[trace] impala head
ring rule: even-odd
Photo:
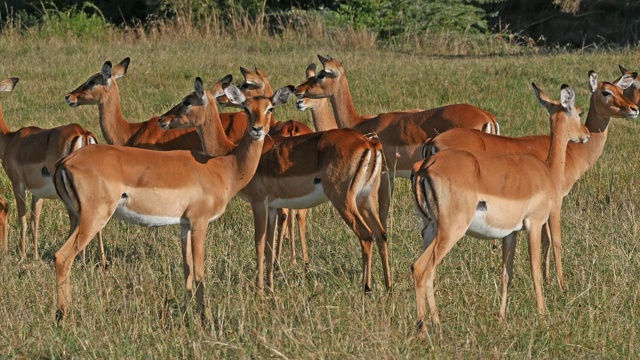
[[[285,104],[289,99],[294,89],[291,85],[278,89],[272,97],[261,96],[251,97],[247,98],[238,87],[231,85],[227,85],[224,90],[229,102],[235,106],[243,109],[247,115],[248,123],[247,130],[254,139],[262,139],[269,131],[270,124],[273,120],[273,112],[275,107]]]
[[[19,78],[15,77],[11,77],[13,78],[8,78],[0,81],[0,91],[5,92],[12,91],[15,87],[19,80]]]
[[[637,105],[640,105],[640,79],[637,78],[637,72],[632,72],[623,67],[624,66],[618,65],[622,76],[631,76],[635,79],[632,84],[624,90],[624,95],[633,102]],[[616,83],[623,78],[622,77],[612,82]]]
[[[589,88],[592,93],[590,106],[594,108],[596,113],[600,116],[605,117],[615,117],[620,118],[622,117],[633,118],[637,117],[639,113],[638,106],[631,100],[625,96],[624,91],[632,86],[637,80],[637,73],[625,74],[612,83],[598,81],[598,75],[593,71],[589,71]]]
[[[272,96],[273,92],[268,79],[264,73],[256,67],[254,67],[255,71],[251,71],[241,66],[240,70],[245,80],[239,86],[245,97],[266,96]],[[230,103],[224,94],[216,98],[217,102],[224,107],[234,107],[234,104]]]
[[[198,76],[194,82],[194,92],[184,97],[182,101],[164,114],[158,118],[158,125],[164,130],[175,128],[190,128],[202,126],[208,119],[209,106],[216,106],[215,101],[216,95],[224,94],[223,86],[228,85],[231,81],[231,75],[227,75],[213,86],[209,92],[204,89],[202,79]]]
[[[302,96],[296,100],[296,108],[301,111],[308,109],[314,109],[322,105],[324,101],[322,98],[312,98]],[[306,91],[304,87],[308,85],[306,84],[315,80],[316,74],[316,65],[313,63],[307,67],[306,72],[306,79],[308,79],[296,88],[296,95],[299,90],[303,92]]]
[[[310,98],[320,98],[329,97],[335,94],[336,88],[339,88],[340,81],[346,81],[346,76],[343,68],[339,61],[329,56],[325,57],[318,55],[318,57],[324,68],[321,71],[317,72],[313,78],[309,78],[302,84],[297,87],[295,93],[296,97],[300,99],[307,97]]]
[[[103,101],[113,87],[117,88],[115,80],[125,75],[131,59],[127,57],[114,67],[109,60],[104,63],[100,72],[93,75],[84,83],[74,90],[65,96],[66,101],[72,108],[80,105],[94,105]]]
[[[586,143],[590,136],[589,130],[582,124],[580,119],[581,109],[575,103],[575,92],[571,87],[565,84],[561,85],[561,94],[560,101],[551,100],[534,82],[532,86],[539,103],[549,112],[550,116],[551,126],[554,136],[566,136],[569,140],[567,141]]]

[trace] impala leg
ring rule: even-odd
[[[387,229],[389,212],[390,208],[391,199],[393,195],[394,188],[394,184],[393,180],[394,175],[390,171],[386,171],[381,174],[380,179],[380,185],[378,191],[379,217],[384,229]]]
[[[39,260],[38,245],[38,237],[39,221],[43,203],[43,200],[36,197],[32,195],[31,203],[31,207],[30,222],[32,235],[33,239],[34,253],[34,258]]]
[[[360,211],[363,215],[368,226],[373,231],[378,249],[379,255],[382,261],[383,273],[387,290],[391,291],[392,287],[392,281],[388,257],[388,251],[387,234],[377,214],[377,202],[374,196],[367,196],[360,206]]]
[[[433,260],[433,252],[435,245],[432,243],[420,256],[412,265],[411,269],[414,282],[417,316],[417,326],[419,330],[427,331],[424,325],[424,322],[426,314],[427,281],[429,273],[427,273],[428,268],[432,268]],[[437,312],[437,308],[433,306],[430,310],[432,315],[432,319],[439,324],[439,318]]]
[[[78,226],[72,230],[70,235],[66,242],[55,254],[55,263],[57,282],[58,306],[56,317],[59,321],[63,319],[68,312],[68,307],[71,302],[71,287],[69,277],[71,267],[75,258],[81,250],[83,250],[96,234],[105,224],[108,218],[107,216],[103,222],[96,219],[88,219],[83,223],[82,218]]]
[[[550,256],[551,252],[550,241],[551,236],[550,233],[549,222],[546,222],[543,226],[541,236],[542,252],[544,256],[542,260],[543,261],[544,273],[545,280],[548,284],[551,281],[550,276]]]
[[[8,206],[4,198],[0,197],[0,251],[5,253],[8,252]]]
[[[287,232],[290,231],[287,227],[287,220],[289,216],[289,209],[278,208],[277,211],[277,234],[278,232],[277,241],[274,267],[277,271],[280,267],[280,260],[283,242]]]
[[[263,293],[264,283],[263,275],[264,277],[264,254],[267,229],[267,201],[266,199],[261,202],[255,202],[251,204],[254,220],[254,236],[257,264],[257,269],[256,286],[259,292]]]
[[[26,257],[26,234],[27,230],[26,209],[26,192],[19,187],[21,186],[17,184],[13,186],[14,197],[16,201],[16,205],[18,216],[20,223],[20,246],[19,250],[22,258]]]
[[[287,232],[289,236],[291,251],[292,265],[296,267],[297,263],[295,249],[295,221],[297,218],[298,210],[294,209],[289,209],[289,215],[286,224],[287,228]]]
[[[309,209],[298,209],[296,215],[298,222],[298,226],[300,235],[300,239],[302,250],[303,262],[305,266],[308,264],[308,255],[306,239],[306,235],[307,217]]]
[[[181,246],[183,261],[183,269],[186,293],[186,304],[190,302],[192,297],[193,283],[193,260],[192,249],[193,251],[192,241],[191,224],[180,224],[181,236]],[[186,312],[186,305],[185,309]]]
[[[544,307],[544,302],[542,290],[542,280],[541,257],[541,239],[542,223],[531,224],[528,230],[528,238],[529,252],[532,275],[536,297],[537,309],[540,314],[544,314],[545,310]]]
[[[265,251],[267,271],[267,280],[266,284],[267,288],[273,291],[273,275],[274,249],[276,214],[276,208],[268,208],[267,217],[266,240],[266,246]]]
[[[502,289],[500,311],[500,321],[504,320],[505,318],[507,299],[508,288],[512,278],[513,268],[513,264],[516,246],[517,236],[517,232],[514,232],[502,239]]]
[[[101,229],[97,234],[99,247],[101,261],[101,265],[104,270],[108,267],[108,262],[105,253],[104,245],[103,240],[103,233]]]
[[[195,297],[198,310],[200,317],[203,322],[207,322],[206,318],[204,300],[205,251],[205,244],[208,221],[203,221],[193,222],[191,232],[193,262],[195,290]]]
[[[362,258],[362,269],[363,273],[362,278],[362,283],[365,294],[371,294],[371,263],[372,241],[360,239],[361,246]]]
[[[560,209],[553,211],[550,216],[548,222],[551,234],[551,242],[553,246],[555,267],[558,279],[559,286],[561,290],[566,290],[566,285],[564,281],[563,275],[562,262],[562,250],[561,227],[561,222]]]

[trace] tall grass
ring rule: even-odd
[[[436,294],[443,326],[443,335],[418,336],[415,329],[414,293],[409,268],[420,252],[419,228],[407,182],[398,179],[389,231],[390,259],[395,286],[392,295],[385,294],[379,261],[374,259],[373,296],[360,294],[360,252],[358,242],[329,205],[315,207],[309,218],[310,267],[291,267],[285,260],[272,294],[260,296],[254,287],[255,261],[250,207],[238,198],[230,203],[226,213],[209,227],[207,239],[205,294],[211,326],[204,328],[180,311],[185,299],[177,227],[167,227],[154,231],[113,220],[104,229],[110,268],[104,271],[94,266],[100,261],[95,244],[91,242],[87,261],[77,260],[72,269],[73,299],[70,318],[62,325],[55,325],[55,275],[52,256],[65,240],[69,224],[60,202],[46,202],[40,232],[42,260],[20,259],[17,251],[18,223],[13,209],[10,220],[10,252],[2,257],[0,272],[0,358],[413,358],[440,357],[631,358],[640,351],[638,337],[640,290],[635,277],[639,273],[637,204],[639,127],[635,121],[614,120],[604,155],[574,188],[565,201],[563,219],[565,276],[570,289],[562,294],[555,283],[544,286],[549,315],[537,316],[525,244],[519,244],[505,322],[498,322],[500,254],[483,241],[465,237],[439,266]],[[267,73],[274,87],[301,83],[307,64],[316,60],[316,53],[330,54],[344,62],[357,110],[364,114],[411,108],[427,108],[462,102],[485,108],[498,116],[504,134],[519,135],[548,132],[547,113],[537,105],[529,85],[533,80],[555,99],[563,82],[574,86],[582,109],[588,108],[587,72],[593,68],[604,80],[617,78],[617,63],[637,69],[640,52],[636,49],[508,56],[437,57],[421,52],[399,52],[373,47],[355,47],[330,36],[310,37],[305,32],[259,38],[183,32],[162,25],[156,33],[146,30],[110,33],[107,38],[77,38],[72,42],[26,34],[0,36],[0,75],[21,78],[16,90],[0,98],[10,129],[31,125],[47,127],[76,122],[99,134],[97,107],[68,108],[63,96],[98,71],[105,60],[116,62],[129,55],[132,61],[126,76],[119,81],[124,117],[134,122],[163,113],[190,91],[196,75],[211,84],[229,72],[240,78],[238,67],[258,66]],[[277,119],[294,118],[311,124],[309,114],[297,112],[292,104],[277,109]],[[0,175],[0,192],[16,209],[7,177]]]

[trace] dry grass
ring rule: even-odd
[[[416,336],[413,286],[408,268],[420,252],[419,230],[407,182],[399,179],[389,231],[392,273],[396,284],[392,296],[385,295],[379,259],[374,260],[373,296],[363,297],[360,291],[360,252],[358,242],[329,205],[312,210],[308,234],[311,263],[307,270],[284,264],[273,295],[259,296],[254,289],[255,263],[250,206],[236,198],[222,217],[210,226],[207,247],[206,299],[212,325],[205,328],[181,314],[184,294],[177,227],[162,228],[157,232],[113,220],[105,227],[105,240],[112,265],[106,272],[95,267],[99,260],[94,242],[89,245],[89,260],[75,262],[72,272],[74,301],[71,318],[59,327],[55,322],[55,278],[52,260],[69,227],[61,203],[46,202],[41,228],[41,261],[19,258],[17,251],[18,231],[15,212],[11,214],[10,253],[1,258],[0,283],[0,358],[410,358],[441,357],[630,358],[640,351],[638,333],[640,303],[637,206],[638,123],[631,121],[613,120],[603,158],[579,182],[566,200],[563,220],[565,276],[570,289],[562,294],[555,283],[545,286],[545,299],[550,315],[537,316],[525,245],[519,245],[505,323],[498,323],[500,258],[485,241],[463,238],[440,266],[436,294],[443,326],[442,336]],[[275,87],[302,82],[304,69],[317,53],[330,54],[342,61],[348,73],[357,110],[366,113],[467,102],[487,109],[498,116],[504,134],[518,135],[547,132],[547,115],[536,103],[529,86],[533,80],[555,98],[562,83],[571,84],[577,91],[579,105],[588,108],[587,72],[594,68],[605,80],[617,77],[617,63],[637,69],[638,51],[519,56],[442,58],[398,53],[323,42],[290,34],[288,38],[226,39],[214,36],[126,35],[107,42],[0,37],[0,75],[21,77],[16,91],[0,98],[10,128],[28,125],[53,126],[76,121],[99,134],[96,107],[70,109],[63,96],[98,71],[105,60],[116,62],[129,55],[132,60],[128,75],[119,81],[124,115],[131,121],[140,121],[164,112],[192,90],[193,78],[200,76],[209,84],[230,72],[239,77],[238,66],[264,68]],[[310,123],[310,116],[289,105],[276,110],[279,119],[295,118]],[[6,175],[1,175],[1,192],[15,208]]]

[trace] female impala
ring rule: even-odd
[[[11,182],[21,227],[20,236],[20,253],[23,258],[26,252],[27,213],[26,202],[26,192],[30,192],[32,196],[31,205],[31,227],[34,249],[34,257],[39,259],[38,248],[38,235],[39,219],[44,199],[58,199],[51,177],[54,171],[57,161],[85,145],[97,143],[94,135],[76,123],[49,129],[43,129],[36,127],[24,127],[14,132],[10,131],[2,115],[0,115],[0,156],[4,168]],[[13,89],[18,81],[18,77],[0,81],[0,91],[9,91]],[[106,267],[106,259],[103,248],[101,235],[99,239],[102,265]],[[76,221],[75,217],[69,216],[72,223]],[[2,248],[7,250],[8,244],[4,243]]]
[[[330,200],[344,220],[360,239],[362,254],[363,278],[363,288],[365,292],[371,291],[371,254],[373,240],[377,242],[383,265],[386,287],[391,288],[391,279],[388,262],[386,232],[377,215],[377,191],[380,180],[382,155],[380,143],[350,129],[337,129],[329,131],[289,137],[271,138],[266,140],[256,173],[247,186],[239,193],[240,197],[251,203],[254,218],[256,251],[258,268],[257,287],[261,292],[264,286],[264,272],[265,242],[267,254],[267,286],[271,289],[273,281],[275,210],[281,208],[309,208]],[[201,138],[206,148],[213,142],[218,142],[232,146],[224,137],[215,106],[211,101],[215,96],[203,90],[202,86],[196,83],[195,92],[187,96],[183,101],[160,118],[160,125],[165,128],[196,126],[199,134],[218,134]]]
[[[637,78],[637,73],[630,71],[623,67],[624,66],[618,65],[623,77],[624,76],[634,76],[634,81],[629,87],[624,90],[624,95],[635,104],[640,105],[640,79]],[[621,79],[617,79],[614,83],[619,81]]]
[[[562,85],[560,102],[550,100],[536,85],[532,84],[539,102],[550,113],[551,129],[551,143],[546,161],[539,160],[535,155],[499,155],[483,152],[474,153],[456,149],[442,150],[429,158],[415,164],[412,176],[412,186],[419,215],[423,221],[424,227],[422,233],[424,251],[412,266],[415,289],[418,318],[418,326],[422,327],[425,314],[425,296],[428,302],[433,323],[439,325],[433,285],[438,264],[465,233],[480,238],[499,238],[521,229],[526,229],[528,233],[529,252],[538,311],[545,312],[541,284],[540,253],[542,224],[549,220],[552,239],[560,239],[559,219],[563,193],[562,185],[567,145],[569,141],[588,141],[589,131],[580,123],[579,112],[575,105],[575,94],[569,86]],[[504,308],[502,303],[500,313],[504,318]]]
[[[421,158],[420,150],[425,140],[451,128],[460,127],[476,129],[491,133],[499,133],[498,124],[494,116],[486,111],[467,104],[455,104],[429,110],[415,110],[386,113],[373,117],[361,117],[355,109],[344,69],[338,61],[330,57],[326,58],[319,55],[318,57],[324,67],[315,78],[309,79],[296,88],[296,97],[329,97],[337,123],[340,128],[352,128],[363,134],[377,133],[382,144],[389,177],[382,176],[380,200],[380,217],[386,226],[390,198],[393,193],[393,180],[396,176],[408,178],[413,164]]]
[[[590,141],[585,144],[568,144],[566,163],[564,169],[564,179],[561,186],[563,196],[567,195],[577,180],[594,165],[602,153],[607,137],[610,118],[635,118],[638,114],[638,107],[623,95],[623,91],[632,86],[637,77],[636,73],[624,75],[614,83],[598,82],[598,76],[595,72],[589,71],[589,85],[591,93],[590,104],[585,125],[590,132]],[[539,135],[516,138],[493,135],[467,129],[452,129],[433,138],[425,147],[425,154],[429,155],[443,149],[452,148],[475,152],[487,151],[493,154],[532,154],[542,161],[547,156],[550,139],[549,135]],[[513,257],[515,253],[516,235],[515,232],[503,238],[503,275],[502,304],[506,307],[506,294],[512,275]],[[554,252],[556,271],[560,288],[565,290],[561,257],[561,242],[557,239],[552,239]],[[547,251],[545,265],[545,277],[549,282],[549,251]],[[548,245],[547,230],[542,230],[543,244]]]
[[[214,158],[190,151],[177,151],[161,152],[127,147],[94,145],[73,153],[59,164],[55,174],[55,186],[68,211],[77,215],[79,221],[66,242],[55,255],[55,264],[57,276],[58,308],[57,317],[61,320],[68,311],[71,294],[69,274],[75,256],[107,222],[111,216],[115,216],[130,222],[148,226],[180,224],[185,281],[189,301],[195,280],[195,298],[201,317],[205,317],[203,295],[204,261],[204,244],[208,223],[218,218],[224,211],[231,198],[249,182],[255,172],[272,116],[273,107],[286,103],[292,92],[287,88],[280,89],[270,98],[245,98],[236,86],[231,85],[225,89],[226,96],[235,103],[243,105],[251,123],[239,145],[228,155]],[[198,77],[196,83],[202,83]]]

